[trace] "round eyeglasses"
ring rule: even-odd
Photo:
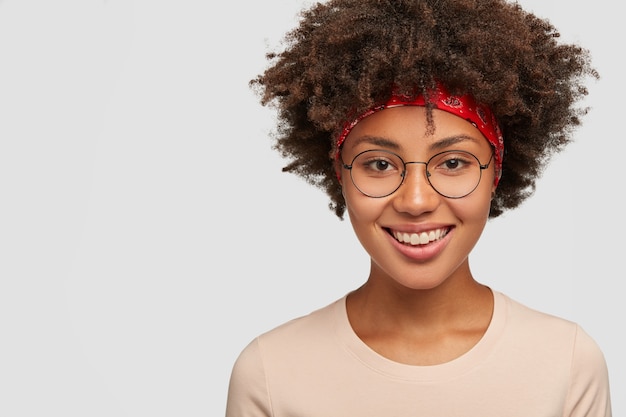
[[[470,152],[458,150],[450,150],[435,154],[426,162],[415,161],[405,162],[398,154],[385,150],[366,150],[356,155],[349,165],[342,162],[344,168],[350,171],[350,176],[354,185],[362,194],[374,198],[380,198],[388,196],[398,190],[403,183],[406,175],[407,165],[412,164],[424,164],[426,169],[426,178],[433,189],[439,194],[445,197],[455,199],[461,198],[470,194],[477,188],[482,176],[482,171],[488,168],[493,158],[493,152],[487,164],[481,164],[477,157]]]

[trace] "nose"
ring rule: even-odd
[[[433,211],[439,204],[441,200],[441,196],[434,190],[427,179],[426,164],[419,162],[411,162],[406,164],[405,176],[402,184],[394,194],[393,207],[399,212],[407,213],[416,216],[420,214]]]

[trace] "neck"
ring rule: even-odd
[[[473,347],[484,334],[491,320],[493,309],[493,295],[490,289],[478,283],[468,273],[454,279],[450,277],[435,288],[417,290],[403,287],[393,280],[380,280],[373,276],[360,288],[349,295],[346,306],[350,323],[354,331],[360,339],[375,351],[391,360],[412,365],[433,365],[443,363],[458,357]]]
[[[466,264],[440,284],[432,288],[424,289],[414,289],[405,287],[392,279],[384,276],[373,270],[367,282],[348,296],[348,311],[351,321],[374,324],[378,327],[390,329],[439,329],[446,326],[456,327],[473,321],[484,322],[485,316],[490,318],[493,300],[490,289],[474,280]]]

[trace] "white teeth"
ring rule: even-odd
[[[443,237],[447,234],[447,229],[437,229],[429,232],[414,233],[398,232],[393,232],[394,237],[400,242],[409,244],[414,245],[422,245],[438,240]]]

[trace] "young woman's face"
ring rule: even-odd
[[[372,279],[389,279],[411,289],[430,289],[436,287],[452,276],[469,275],[468,255],[478,240],[488,219],[491,197],[494,190],[494,165],[491,146],[481,133],[472,124],[452,114],[439,110],[433,110],[434,131],[428,129],[426,109],[419,106],[403,106],[380,111],[363,119],[352,130],[344,143],[341,155],[343,163],[353,166],[352,171],[343,167],[339,167],[347,211],[356,235],[372,259]],[[468,189],[465,185],[457,187],[471,170],[479,177],[473,176],[478,184],[471,193],[461,198],[446,198],[436,191],[428,182],[425,164],[407,163],[404,181],[396,191],[384,197],[374,198],[363,193],[378,196],[390,191],[401,181],[402,163],[388,152],[398,155],[405,163],[416,161],[426,162],[443,151],[464,151],[459,153],[449,153],[428,165],[431,181],[443,193],[460,195]],[[368,152],[353,163],[355,156],[370,150],[379,150],[384,152]],[[481,171],[476,165],[490,165]],[[352,174],[359,188],[351,179]]]

